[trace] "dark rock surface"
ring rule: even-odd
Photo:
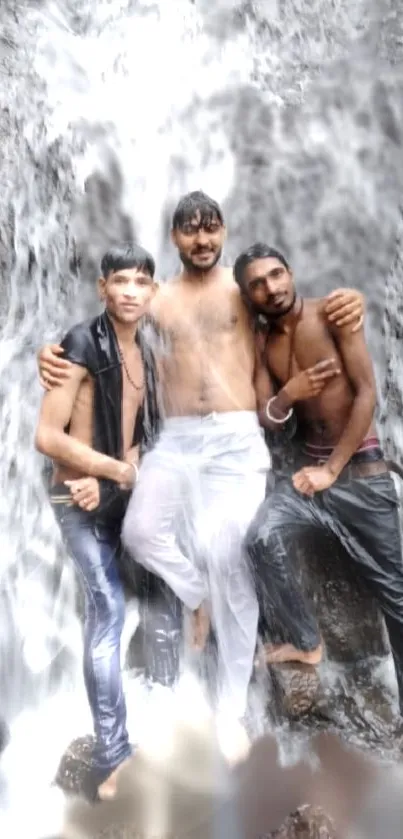
[[[55,783],[69,795],[80,795],[90,800],[94,800],[96,791],[95,786],[95,781],[92,770],[92,752],[94,740],[93,736],[88,735],[72,742],[62,758],[55,779]]]
[[[403,392],[401,371],[403,338],[403,298],[402,294],[403,276],[403,211],[401,211],[400,221],[396,234],[396,240],[385,292],[385,308],[383,326],[383,336],[387,351],[387,360],[386,373],[383,384],[381,421],[384,440],[390,457],[403,467]],[[403,483],[400,483],[400,496],[403,501]]]
[[[383,622],[373,598],[363,582],[355,572],[350,558],[336,540],[326,534],[314,534],[305,540],[298,553],[298,560],[301,570],[302,583],[306,590],[309,599],[313,602],[325,643],[328,658],[333,661],[344,662],[364,661],[373,656],[387,655],[388,647]]]
[[[332,821],[320,808],[316,808],[306,805],[289,816],[280,829],[270,834],[270,839],[337,839],[337,835]]]

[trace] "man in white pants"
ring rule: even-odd
[[[219,709],[241,718],[244,714],[256,640],[258,610],[255,592],[244,558],[242,545],[247,529],[264,497],[266,477],[270,459],[255,412],[250,410],[212,412],[205,415],[189,415],[167,418],[159,441],[154,449],[144,457],[138,481],[126,514],[122,535],[126,547],[140,563],[162,577],[190,610],[195,611],[201,604],[206,605],[215,630],[219,656]],[[195,641],[203,644],[203,617],[195,630]]]
[[[243,537],[265,494],[266,475],[270,465],[270,458],[256,414],[255,378],[257,373],[255,357],[255,339],[249,316],[233,278],[232,269],[219,266],[225,234],[223,215],[218,203],[198,191],[182,198],[173,216],[172,236],[183,264],[181,275],[163,285],[153,302],[153,313],[166,344],[160,363],[165,415],[164,427],[156,447],[144,457],[123,527],[122,537],[127,549],[139,563],[163,578],[194,615],[198,638],[203,644],[204,610],[206,605],[215,631],[218,649],[219,710],[241,719],[245,712],[256,642],[258,614],[257,600],[243,552]]]

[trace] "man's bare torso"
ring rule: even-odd
[[[133,347],[125,351],[125,360],[127,369],[122,365],[123,394],[122,399],[122,446],[124,458],[131,449],[136,419],[138,410],[144,399],[144,371],[139,349],[135,343]],[[92,448],[93,442],[94,395],[94,381],[91,375],[87,374],[80,386],[74,404],[69,429],[69,434],[76,439]],[[56,484],[82,477],[81,473],[60,464],[54,464],[54,473],[53,482]]]
[[[162,361],[162,378],[164,407],[166,416],[204,415],[214,412],[221,412],[256,409],[256,398],[253,383],[254,361],[254,338],[249,321],[249,317],[229,268],[223,268],[212,280],[207,279],[199,282],[185,282],[179,277],[162,286],[153,302],[153,312],[163,334],[166,348]]]
[[[354,396],[353,390],[338,350],[337,345],[324,316],[324,301],[320,299],[305,299],[302,314],[295,328],[292,354],[292,331],[288,333],[272,332],[268,340],[266,350],[266,359],[269,371],[280,387],[286,384],[289,379],[300,371],[306,369],[327,358],[333,358],[340,364],[341,374],[330,380],[320,395],[305,402],[300,402],[295,405],[295,410],[306,441],[316,445],[335,446],[338,442],[349,418]],[[366,436],[376,435],[375,426],[371,425]]]

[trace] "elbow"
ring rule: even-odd
[[[366,400],[367,401],[369,406],[371,406],[372,410],[375,411],[377,400],[376,388],[375,385],[368,385],[365,390]]]
[[[273,433],[279,432],[284,429],[284,423],[280,421],[276,423],[270,421],[267,415],[265,408],[258,412],[258,419],[260,424],[265,431]]]
[[[266,431],[276,431],[278,428],[278,423],[277,425],[273,423],[268,419],[267,414],[265,408],[258,411],[258,418],[260,426]]]
[[[54,452],[53,451],[52,438],[53,436],[48,428],[40,425],[36,431],[35,440],[35,446],[38,452],[44,455],[49,457],[53,457]]]
[[[370,414],[370,419],[372,419],[376,408],[377,398],[376,393],[376,389],[372,385],[368,384],[359,389],[357,396],[361,404],[362,408],[366,413]]]
[[[264,409],[258,409],[257,413],[258,417],[259,423],[264,429],[268,428],[268,419],[266,415],[266,413]]]

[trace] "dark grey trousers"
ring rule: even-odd
[[[399,519],[398,500],[393,480],[389,472],[363,478],[349,477],[348,472],[329,489],[310,498],[302,495],[293,488],[290,475],[278,477],[274,488],[261,505],[247,535],[247,549],[251,562],[261,614],[270,625],[270,614],[284,631],[285,639],[299,649],[307,651],[316,648],[321,640],[315,616],[297,581],[290,551],[307,528],[318,528],[334,535],[347,551],[354,563],[357,572],[362,576],[377,600],[385,620],[396,669],[401,709],[403,712],[403,568]]]

